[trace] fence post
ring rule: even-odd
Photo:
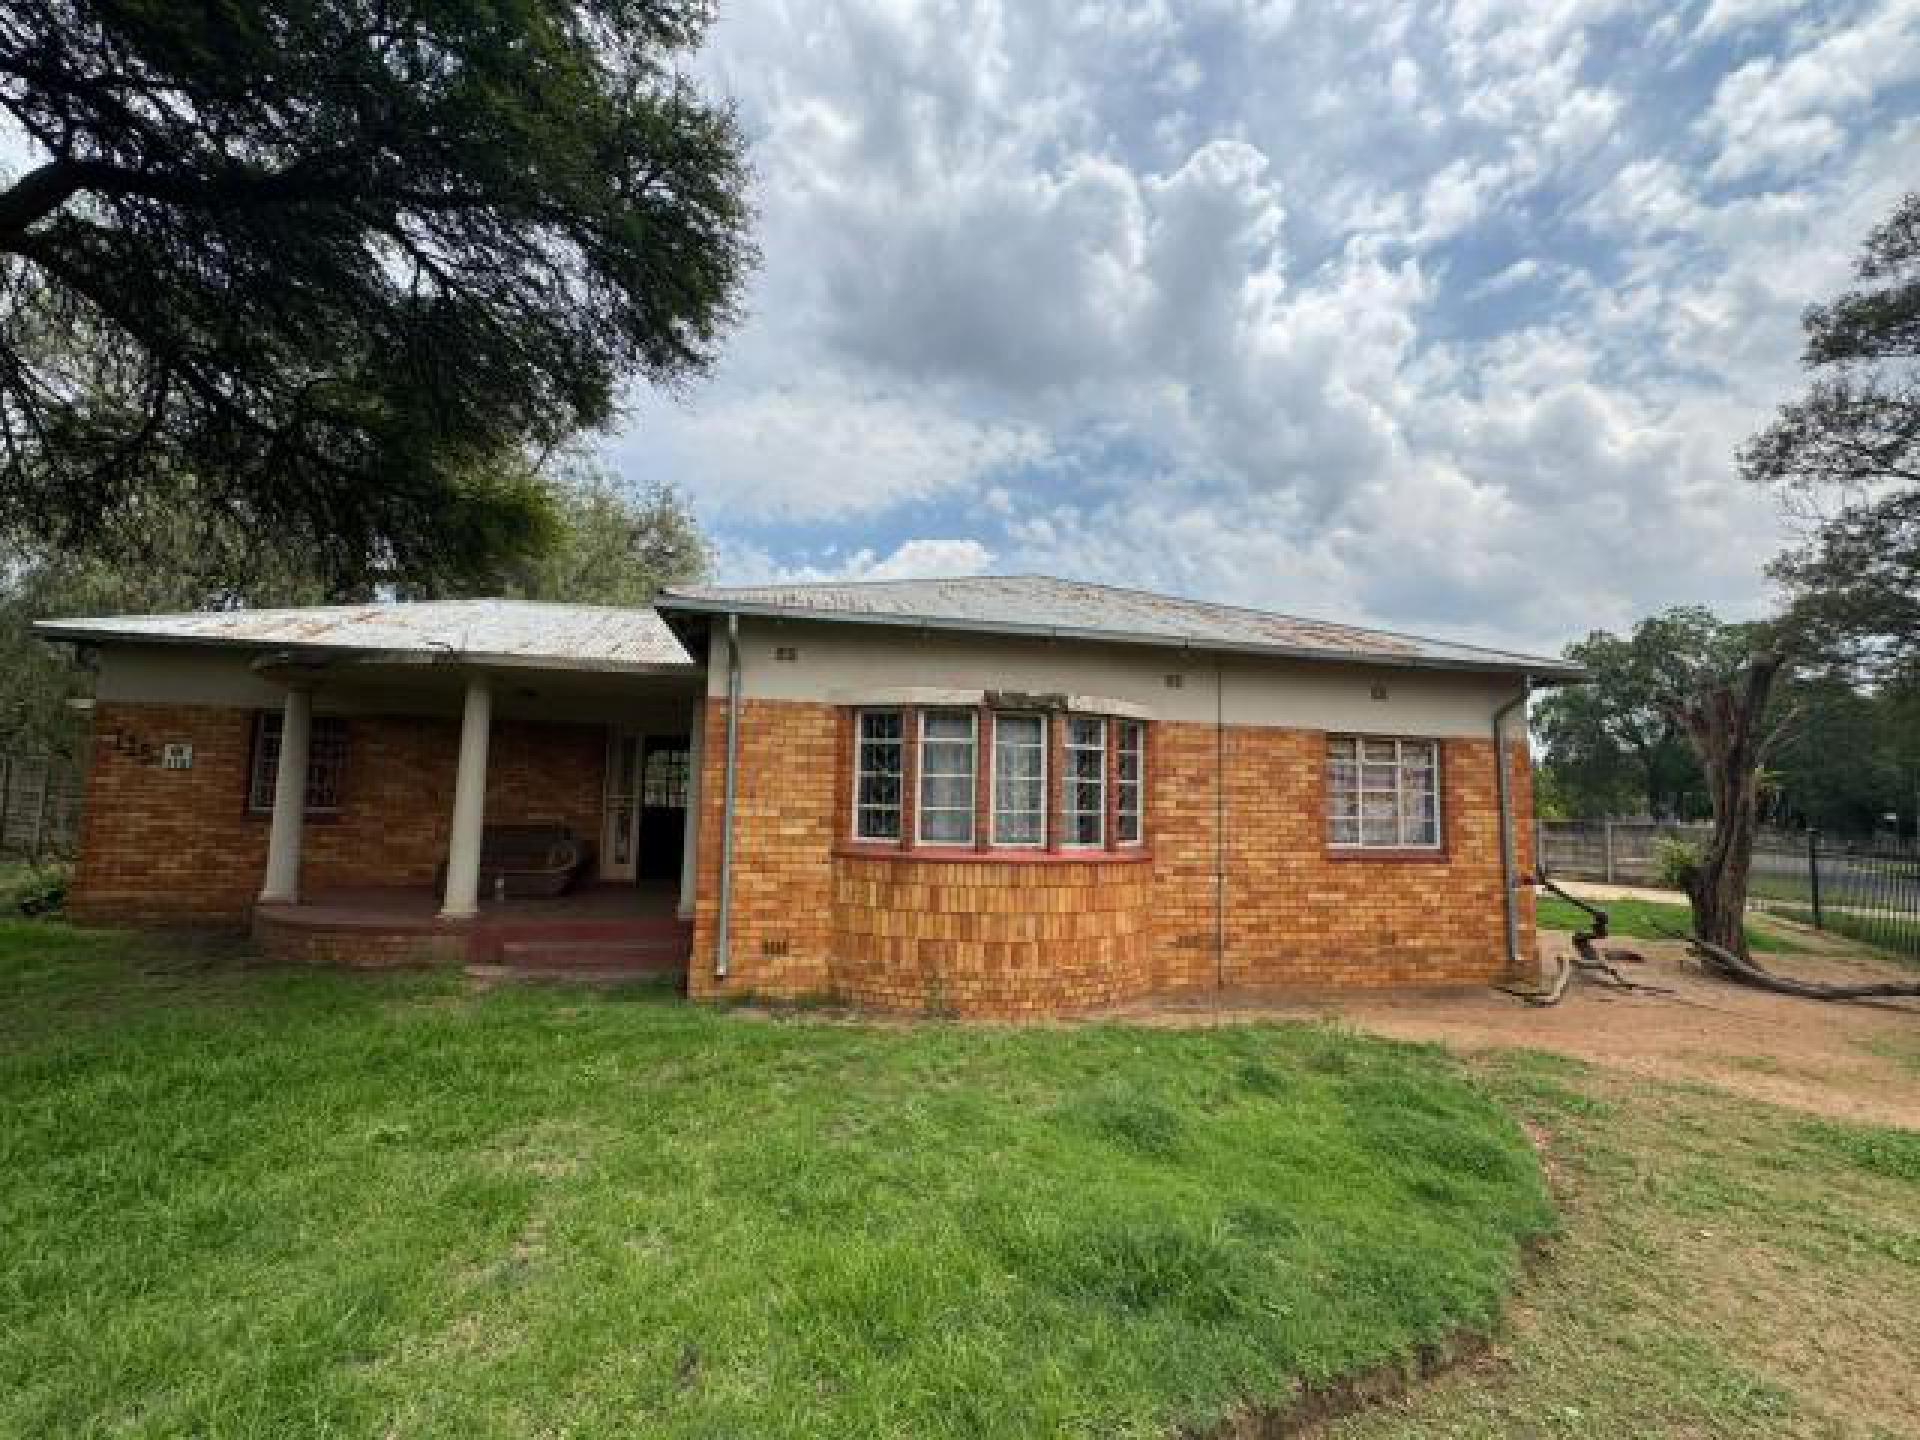
[[[1616,879],[1615,836],[1613,820],[1609,819],[1603,820],[1603,874],[1605,882],[1612,884]]]
[[[1824,929],[1820,879],[1818,846],[1819,830],[1809,827],[1807,838],[1811,908],[1813,924],[1816,929]]]

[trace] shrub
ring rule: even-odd
[[[1698,843],[1672,836],[1658,838],[1653,847],[1653,858],[1655,874],[1664,886],[1690,893],[1693,880],[1698,874],[1704,858],[1703,849]]]
[[[30,869],[12,888],[12,902],[19,913],[30,918],[55,915],[63,910],[68,890],[68,876],[63,866],[43,866]]]

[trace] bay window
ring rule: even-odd
[[[1105,853],[1126,849],[1144,856],[1146,723],[1096,714],[933,704],[854,709],[851,718],[851,814],[844,831],[850,844],[942,857],[1001,851]]]
[[[1437,850],[1440,845],[1438,747],[1434,741],[1332,736],[1328,742],[1328,842],[1332,848],[1356,850]]]

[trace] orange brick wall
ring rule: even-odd
[[[105,703],[96,710],[81,846],[69,906],[78,919],[105,922],[233,922],[249,915],[264,871],[268,817],[246,810],[254,712],[241,708]],[[306,892],[353,886],[429,884],[444,856],[458,746],[458,723],[450,719],[392,716],[350,717],[341,811],[335,816],[309,816],[304,830],[302,884]],[[606,731],[598,725],[551,725],[501,720],[491,738],[487,814],[490,822],[537,821],[564,823],[598,844]],[[162,771],[157,752],[168,742],[190,742],[194,753],[190,770]]]
[[[698,895],[690,993],[836,996],[887,1007],[1004,1015],[1091,1005],[1147,991],[1185,991],[1216,986],[1478,984],[1506,974],[1492,741],[1455,739],[1442,742],[1443,853],[1435,860],[1336,859],[1324,846],[1324,735],[1315,731],[1161,723],[1149,728],[1147,863],[1035,865],[835,856],[850,792],[847,728],[839,708],[806,702],[743,701],[739,746],[729,980],[714,979],[725,743],[725,702],[707,706]],[[1216,804],[1225,811],[1225,953],[1215,945]],[[1531,816],[1530,776],[1524,742],[1511,746],[1514,815]],[[1518,874],[1531,869],[1531,825],[1515,823]],[[1533,954],[1531,894],[1520,891],[1522,956]],[[1062,923],[1077,894],[1093,919]],[[1216,746],[1224,743],[1226,786],[1216,794]]]
[[[788,997],[829,994],[833,888],[833,852],[841,810],[840,797],[851,793],[839,709],[824,704],[743,700],[738,740],[728,981],[719,983],[713,974],[717,936],[725,778],[726,704],[715,699],[707,704],[703,743],[695,927],[688,989],[693,995],[758,994]]]
[[[879,1009],[1001,1016],[1090,1008],[1142,995],[1150,989],[1152,865],[1141,862],[912,861],[843,857],[835,860],[830,992],[839,999]]]
[[[1215,986],[1362,986],[1476,983],[1507,975],[1492,739],[1441,742],[1442,855],[1402,861],[1337,855],[1325,847],[1325,736],[1319,732],[1229,726],[1221,737],[1211,726],[1166,724],[1155,726],[1149,824],[1155,858],[1156,988],[1188,991]],[[1517,875],[1531,869],[1531,773],[1523,743],[1510,746]],[[1521,956],[1533,955],[1532,894],[1520,890]],[[1224,916],[1216,916],[1213,877],[1220,833],[1224,832]],[[1223,917],[1225,946],[1216,943],[1216,925]],[[1224,738],[1225,772],[1215,761]],[[1224,810],[1225,826],[1215,825],[1216,805]],[[1215,787],[1218,772],[1226,776],[1223,795]]]

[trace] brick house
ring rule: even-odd
[[[480,964],[683,968],[690,995],[825,995],[879,1008],[989,1015],[1044,1013],[1220,987],[1475,984],[1532,971],[1530,786],[1523,703],[1529,688],[1581,678],[1566,662],[1041,577],[669,590],[651,611],[478,600],[41,622],[44,637],[88,646],[99,666],[87,811],[69,905],[86,922],[251,924],[262,949],[284,958],[359,964],[463,959]],[[572,838],[583,873],[568,895],[526,900],[490,871],[489,844],[509,824]]]

